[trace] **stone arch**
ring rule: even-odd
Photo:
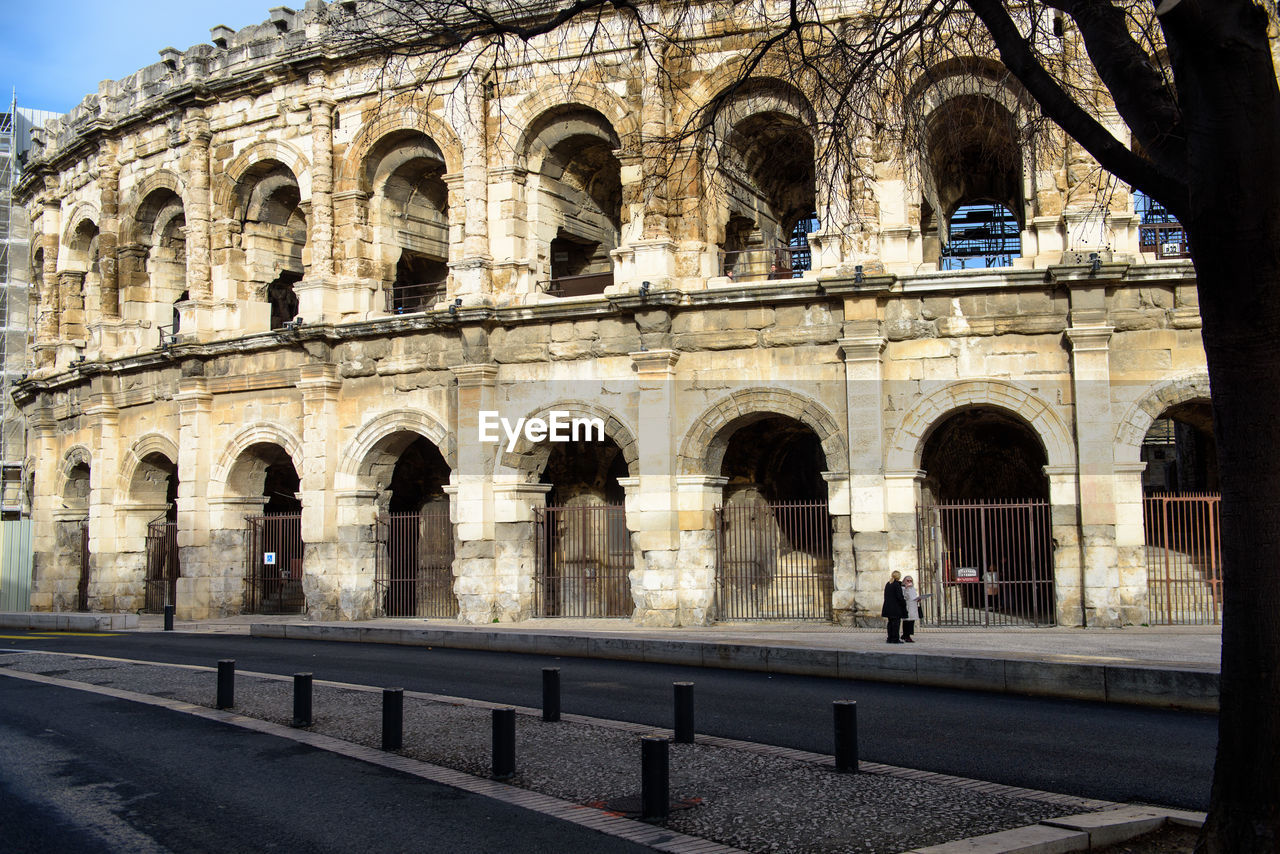
[[[245,427],[229,442],[212,471],[209,482],[209,499],[232,497],[229,481],[235,467],[245,451],[257,444],[274,445],[281,447],[297,467],[302,457],[302,443],[296,435],[283,426],[267,422],[258,422]]]
[[[179,454],[178,445],[172,438],[160,433],[148,433],[136,441],[125,454],[121,462],[117,483],[117,494],[132,498],[132,488],[139,468],[145,458],[154,454],[163,456],[176,465]]]
[[[749,78],[743,79],[743,58],[736,58],[719,66],[692,85],[682,99],[682,103],[673,110],[673,121],[678,128],[693,119],[698,112],[719,98],[731,98],[745,86],[751,87],[763,85],[775,86],[790,91],[808,106],[808,114],[802,118],[815,128],[817,112],[805,90],[804,83],[788,79],[789,70],[779,62],[766,59]]]
[[[384,138],[396,132],[409,130],[423,133],[441,149],[448,174],[460,172],[462,167],[462,147],[453,127],[418,104],[397,97],[380,108],[371,121],[364,124],[349,145],[340,165],[335,186],[335,192],[370,191],[364,184],[364,164],[367,157]]]
[[[72,209],[70,215],[64,220],[65,225],[61,241],[63,246],[70,249],[76,234],[80,227],[86,220],[91,222],[96,229],[101,221],[100,214],[96,206],[88,202],[82,202],[77,203]]]
[[[526,155],[535,135],[539,119],[550,110],[581,107],[599,112],[609,123],[618,137],[621,149],[628,150],[636,148],[639,132],[640,111],[629,106],[625,100],[601,87],[579,83],[569,86],[545,85],[513,110],[509,123],[515,130],[513,151],[517,166],[524,167]]]
[[[233,215],[229,208],[235,196],[236,187],[244,176],[254,165],[266,161],[276,161],[288,168],[296,180],[302,202],[309,202],[311,184],[308,160],[295,148],[284,142],[273,140],[263,140],[253,144],[239,155],[215,177],[212,195],[214,218],[226,218]]]
[[[678,473],[682,475],[719,473],[732,431],[725,428],[748,417],[766,415],[779,415],[791,418],[809,427],[819,437],[829,471],[845,471],[847,458],[847,445],[836,418],[823,405],[809,397],[786,389],[743,389],[732,393],[704,411],[695,421],[683,440],[677,459]]]
[[[73,507],[68,505],[68,490],[73,480],[77,478],[76,469],[83,466],[92,471],[92,453],[86,446],[78,445],[72,447],[65,453],[59,466],[58,475],[59,481],[56,496],[63,502],[65,510],[79,510],[88,511],[88,495],[84,496],[85,502],[83,507]]]
[[[959,381],[939,389],[917,401],[905,415],[893,434],[886,460],[886,471],[910,471],[919,469],[926,441],[933,429],[947,415],[957,410],[980,406],[990,407],[1011,413],[1029,426],[1044,446],[1049,466],[1075,466],[1075,447],[1071,433],[1048,403],[1033,393],[1010,382],[997,379]]]
[[[402,448],[394,448],[387,444],[398,434],[411,434],[424,437],[435,445],[451,468],[456,467],[456,444],[453,434],[431,415],[421,410],[402,409],[384,413],[367,422],[347,445],[340,457],[337,470],[337,477],[353,483],[372,477],[379,453],[397,455]]]
[[[639,476],[638,444],[633,432],[621,418],[606,408],[582,400],[561,400],[529,413],[528,418],[545,417],[553,410],[567,412],[572,417],[601,418],[604,422],[605,436],[616,443],[622,454],[630,476]],[[531,482],[536,482],[545,467],[551,451],[550,442],[531,443],[522,435],[513,452],[507,452],[504,445],[498,456],[498,466],[518,472]]]
[[[919,116],[925,119],[947,100],[962,94],[975,94],[987,96],[1015,115],[1034,109],[1034,103],[1030,96],[1002,63],[983,57],[970,56],[956,58],[934,65],[920,74],[908,91],[907,102],[914,105]]]
[[[185,183],[180,177],[168,169],[161,169],[147,174],[131,191],[125,203],[119,207],[124,212],[121,218],[120,233],[120,243],[123,245],[140,242],[140,237],[137,233],[137,216],[139,210],[149,196],[157,190],[168,190],[174,193],[186,208]]]
[[[1179,404],[1210,400],[1210,384],[1207,372],[1202,371],[1164,380],[1149,387],[1139,399],[1131,406],[1117,426],[1114,442],[1116,463],[1135,463],[1141,461],[1141,448],[1144,438],[1154,422],[1168,409]]]

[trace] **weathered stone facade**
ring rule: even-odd
[[[394,504],[399,465],[411,443],[425,438],[448,467],[448,479],[421,490],[447,494],[455,527],[454,590],[464,622],[516,621],[536,614],[537,510],[555,495],[620,492],[635,559],[629,578],[635,620],[654,626],[700,625],[717,617],[716,508],[754,479],[822,483],[831,518],[831,614],[843,623],[877,616],[886,573],[918,569],[918,507],[937,481],[926,467],[930,437],[957,413],[977,412],[1033,437],[1052,519],[1056,619],[1061,624],[1115,625],[1146,620],[1140,445],[1148,428],[1168,407],[1208,397],[1192,265],[1143,253],[1131,198],[1121,187],[1098,206],[1095,175],[1023,153],[1011,202],[1023,249],[1010,268],[939,271],[939,224],[929,222],[925,195],[950,208],[967,200],[920,177],[929,170],[877,145],[867,193],[855,210],[831,198],[828,164],[813,161],[813,109],[792,82],[762,76],[730,111],[736,134],[717,158],[672,180],[643,146],[728,87],[738,43],[729,37],[670,72],[683,90],[674,100],[650,54],[610,48],[583,65],[574,38],[557,41],[544,64],[508,72],[496,87],[473,71],[386,96],[374,64],[325,54],[323,3],[194,47],[101,89],[48,131],[21,188],[31,213],[39,305],[33,372],[17,392],[29,420],[37,562],[34,608],[76,608],[82,522],[89,523],[88,607],[127,612],[143,607],[147,525],[174,503],[181,559],[176,608],[184,619],[234,613],[246,606],[246,516],[273,507],[272,485],[297,477],[282,500],[301,509],[306,612],[317,619],[359,619],[378,614],[376,515]],[[544,442],[495,445],[478,440],[482,410],[517,419],[558,410],[602,419],[610,448],[594,475]],[[785,280],[754,274],[751,264],[788,240],[799,210],[816,215],[811,269]],[[808,449],[809,468],[754,461],[751,446]],[[955,91],[1019,109],[1017,94],[985,77]],[[753,138],[785,143],[796,162],[761,164]],[[604,275],[603,292],[569,297],[571,284]],[[946,90],[925,93],[946,109]]]

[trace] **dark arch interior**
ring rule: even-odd
[[[607,437],[602,441],[576,441],[551,443],[551,450],[539,482],[553,486],[547,497],[547,506],[560,506],[579,495],[593,495],[608,505],[622,505],[626,494],[618,479],[629,476],[627,464],[620,448],[612,438]]]
[[[728,478],[726,494],[754,485],[760,489],[766,500],[773,502],[814,502],[827,500],[826,484],[821,475],[827,465],[819,436],[805,424],[785,416],[769,415],[742,426],[731,436],[721,466],[721,475]]]
[[[300,479],[292,462],[283,451],[278,449],[278,457],[269,462],[266,468],[263,486],[263,496],[266,500],[263,513],[270,514],[296,514],[301,512],[302,505],[297,493],[300,487]]]
[[[1048,499],[1048,481],[1043,471],[1047,456],[1038,438],[1026,424],[1012,416],[991,408],[974,408],[953,414],[935,428],[926,442],[921,465],[927,474],[925,485],[936,500]]]
[[[395,465],[391,480],[389,510],[393,513],[416,512],[422,510],[427,504],[448,500],[443,488],[449,481],[450,469],[436,445],[424,437],[418,437],[401,454]]]
[[[1169,408],[1154,422],[1144,438],[1140,456],[1147,466],[1143,474],[1143,485],[1145,493],[1171,493],[1210,492],[1220,490],[1217,449],[1213,429],[1212,405],[1206,401],[1189,401]]]

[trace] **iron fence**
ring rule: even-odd
[[[80,569],[77,590],[77,610],[83,612],[89,611],[89,600],[88,591],[90,579],[90,551],[89,522],[85,520],[79,524],[79,545]]]
[[[385,310],[391,314],[403,314],[432,310],[436,304],[445,297],[447,289],[447,280],[437,282],[393,285],[385,288]]]
[[[623,506],[618,505],[538,508],[535,512],[536,533],[535,612],[540,617],[623,617],[632,614],[634,604],[630,591],[629,574],[635,563]]]
[[[1146,562],[1148,574],[1149,618],[1152,624],[1175,625],[1215,625],[1220,623],[1222,606],[1222,571],[1220,521],[1220,495],[1215,493],[1151,494],[1143,500]]]
[[[920,576],[916,585],[922,596],[922,619],[942,625],[1020,626],[1053,626],[1056,622],[1053,552],[1049,503],[1040,499],[1015,501],[946,501],[924,506],[919,514]]]
[[[831,620],[833,581],[830,516],[827,501],[813,502],[745,503],[716,508],[716,566],[718,618],[724,620]]]
[[[454,531],[447,504],[440,507],[429,507],[421,511],[381,514],[376,521],[377,556],[375,572],[375,586],[383,615],[392,617],[454,618],[458,613],[458,602],[453,590]]]
[[[545,293],[559,297],[568,297],[598,295],[603,294],[606,288],[614,284],[614,272],[610,272],[555,277],[546,282],[543,288]]]
[[[795,249],[785,246],[720,251],[721,274],[737,281],[770,280],[786,280],[802,277],[811,267],[811,250],[807,247]]]
[[[150,612],[162,612],[165,605],[176,603],[176,582],[180,575],[179,552],[177,542],[177,522],[162,520],[149,522],[146,539],[146,565],[144,610]]]
[[[271,614],[303,613],[305,609],[305,596],[303,588],[303,542],[301,532],[301,514],[266,514],[246,517],[247,534],[245,611],[250,613]]]

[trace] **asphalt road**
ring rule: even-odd
[[[43,649],[212,666],[221,658],[235,658],[238,669],[287,674],[311,670],[316,678],[406,689],[536,707],[541,703],[541,667],[561,667],[564,712],[670,727],[672,681],[695,681],[698,732],[820,752],[832,750],[832,700],[856,699],[862,759],[1087,797],[1206,810],[1217,737],[1216,715],[980,692],[667,665],[386,645],[258,639],[241,636],[149,633],[0,641],[0,645],[16,649]]]
[[[260,851],[333,852],[548,852],[582,851],[634,854],[651,849],[483,797],[281,739],[171,711],[73,690],[4,678],[0,680],[0,848],[8,854],[129,852],[133,854]]]

